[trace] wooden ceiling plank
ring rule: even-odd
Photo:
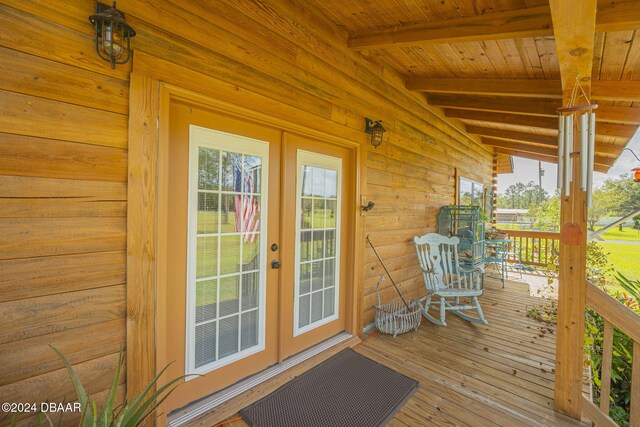
[[[455,19],[403,26],[357,34],[350,38],[348,42],[349,47],[354,50],[366,50],[429,43],[434,44],[488,40],[509,39],[553,35],[549,6],[541,6],[527,9],[522,9]]]
[[[545,79],[560,79],[559,69],[559,65],[554,38],[550,36],[545,37],[535,37],[535,47],[537,54],[540,59],[540,63],[542,70]]]
[[[613,32],[605,33],[601,67],[600,66],[599,80],[604,80],[613,81],[621,79],[622,74],[634,35],[634,31],[626,31],[622,32]],[[637,6],[640,8],[640,4]]]
[[[640,29],[640,9],[636,0],[616,1],[606,0],[598,0],[598,10],[596,16],[596,20],[595,31],[600,32],[627,31]]]
[[[525,69],[529,78],[540,79],[544,79],[544,74],[535,43],[535,39],[531,38],[527,38],[525,39],[518,39],[514,40],[520,57],[523,61]]]

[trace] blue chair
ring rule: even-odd
[[[485,274],[489,277],[499,278],[504,289],[505,279],[507,274],[506,269],[506,264],[508,256],[509,241],[486,241],[486,252],[484,260],[485,264]],[[494,275],[487,273],[487,267],[492,266],[495,272]]]

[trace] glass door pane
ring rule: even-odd
[[[298,149],[297,201],[295,297],[294,316],[294,337],[338,318],[339,272],[340,211],[341,201],[340,188],[342,163],[341,159],[304,151]]]
[[[264,349],[264,303],[266,260],[265,240],[261,230],[266,230],[266,183],[268,159],[268,143],[212,130],[190,126],[189,238],[189,270],[187,320],[187,373],[205,373]]]

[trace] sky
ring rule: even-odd
[[[538,161],[516,157],[513,157],[514,167],[514,173],[510,174],[502,174],[498,175],[498,193],[503,194],[509,186],[518,182],[527,183],[532,180],[536,185],[538,182],[538,175],[539,163]],[[616,178],[625,173],[630,173],[632,168],[640,167],[640,163],[628,150],[624,150],[616,162],[606,175],[595,171],[593,180],[595,188],[599,187],[608,179]],[[542,186],[549,194],[553,194],[556,188],[557,165],[553,163],[542,162],[541,165],[544,172],[542,179]],[[627,147],[634,151],[637,156],[640,157],[640,128],[628,143]]]

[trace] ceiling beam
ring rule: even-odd
[[[521,141],[531,143],[540,144],[553,147],[557,147],[557,136],[540,135],[534,133],[522,132],[477,126],[467,125],[466,128],[466,132],[482,136],[491,137],[516,141]]]
[[[511,114],[507,113],[486,111],[445,108],[444,111],[446,117],[494,123],[501,123],[522,126],[550,129],[557,129],[558,125],[558,119],[551,117],[534,116],[521,114]]]
[[[541,6],[536,8],[521,9],[497,13],[490,13],[476,16],[404,26],[397,26],[386,29],[357,34],[349,39],[348,46],[354,50],[378,49],[383,48],[429,43],[433,44],[533,37],[553,35],[550,11],[549,6]]]
[[[640,108],[634,108],[614,106],[601,106],[595,110],[597,119],[599,121],[615,123],[620,123],[630,125],[640,125]]]
[[[508,79],[437,79],[420,77],[406,80],[406,89],[425,92],[448,93],[507,96],[518,96],[552,98],[561,98],[561,85],[559,80]]]
[[[419,77],[406,80],[406,89],[417,91],[436,93],[487,95],[529,97],[552,98],[562,98],[562,89],[560,80],[510,79],[443,79]],[[619,101],[640,102],[640,81],[604,81],[596,80],[591,82],[592,86],[592,99],[606,101]]]
[[[483,140],[488,140],[495,141],[504,140],[504,144],[499,145],[504,147],[509,146],[513,146],[513,142],[518,142],[526,144],[539,144],[557,150],[557,137],[550,137],[539,135],[507,131],[491,128],[477,128],[468,126],[466,131],[484,137]],[[621,152],[624,147],[608,144],[596,144],[596,163],[607,165],[612,165]]]
[[[557,109],[562,101],[553,99],[533,98],[488,96],[457,94],[429,94],[427,97],[429,104],[442,107],[520,114],[552,117],[557,119]],[[611,106],[600,106],[596,111],[597,120],[601,122],[618,123],[632,125],[640,125],[640,108],[634,108]]]
[[[555,155],[545,155],[536,153],[532,153],[524,151],[513,149],[507,148],[495,147],[493,152],[498,153],[512,155],[512,156],[526,158],[530,159],[543,161],[551,163],[557,163],[557,159]]]
[[[591,96],[594,100],[601,101],[619,101],[640,102],[640,81],[612,81],[592,80],[591,85]],[[640,10],[640,5],[638,5],[638,9]]]
[[[618,138],[622,138],[629,139],[634,136],[638,128],[636,125],[620,124],[602,122],[598,121],[598,116],[596,113],[596,136],[606,136]]]
[[[506,148],[494,147],[494,152],[500,154],[505,154],[517,157],[525,158],[529,159],[542,161],[550,163],[557,163],[557,159],[555,155],[553,156],[535,153],[513,149]],[[595,163],[594,166],[594,170],[598,172],[607,173],[611,166]]]
[[[443,109],[446,117],[491,123],[504,124],[545,129],[551,129],[557,131],[558,123],[557,118],[535,116],[520,114],[512,114],[497,112],[482,111],[458,109],[448,109]],[[637,130],[637,126],[611,123],[597,122],[596,131],[597,136],[602,137],[609,137],[629,139],[634,135]]]
[[[578,2],[564,2],[560,0],[550,0],[550,6],[553,19],[553,29],[562,85],[564,105],[567,105],[578,80],[585,94],[590,95],[595,28],[596,0],[582,0]],[[584,100],[576,100],[577,104],[587,102]]]
[[[549,147],[544,147],[526,144],[527,143],[518,143],[510,141],[506,141],[498,139],[490,138],[482,138],[482,141],[485,145],[524,152],[539,154],[555,158],[557,155],[557,149]]]
[[[434,22],[389,27],[384,29],[358,33],[348,40],[348,46],[354,50],[380,49],[401,46],[425,44],[438,44],[532,37],[554,36],[549,6],[541,6],[533,8],[508,11]],[[600,32],[636,30],[640,29],[640,10],[636,0],[599,0],[595,31]]]
[[[537,146],[524,143],[520,143],[492,138],[481,138],[484,144],[498,148],[515,150],[523,152],[533,153],[557,158],[557,149],[555,148]],[[596,164],[609,167],[612,166],[616,159],[611,157],[604,156],[596,154],[594,160]]]
[[[557,114],[556,109],[561,106],[561,100],[554,100],[538,98],[530,99],[510,97],[486,96],[475,95],[429,94],[427,99],[429,104],[437,106],[455,108],[523,114],[545,116],[556,118]]]

